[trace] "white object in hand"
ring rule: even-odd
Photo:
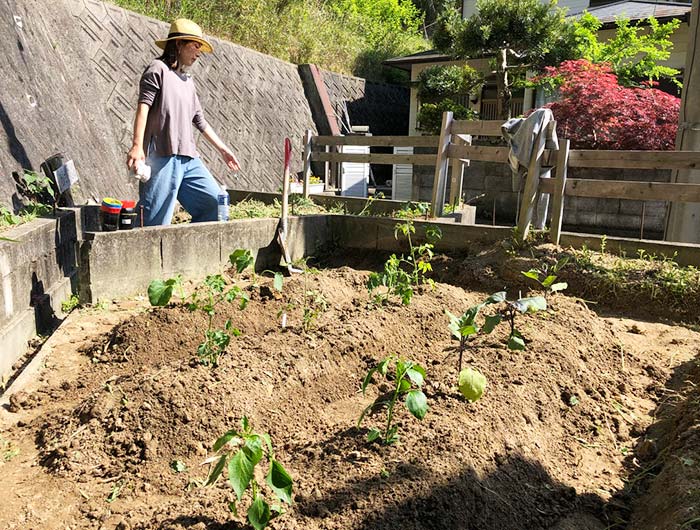
[[[134,177],[138,180],[144,183],[150,179],[151,175],[151,167],[146,164],[142,159],[136,163],[134,170]]]

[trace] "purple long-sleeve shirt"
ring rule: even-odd
[[[163,156],[180,155],[193,158],[199,157],[194,139],[193,125],[201,132],[205,130],[207,126],[197,94],[194,82],[189,75],[180,73],[168,67],[163,61],[156,59],[145,70],[140,80],[139,103],[144,103],[150,106],[144,136],[144,150],[147,155]]]

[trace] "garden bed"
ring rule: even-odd
[[[248,278],[251,301],[243,312],[234,304],[220,307],[214,322],[220,327],[228,317],[240,331],[215,368],[198,363],[195,353],[207,326],[206,316],[177,304],[155,310],[133,301],[124,313],[80,309],[52,338],[56,354],[47,356],[41,380],[12,398],[0,442],[4,442],[0,490],[8,492],[0,516],[0,528],[244,528],[244,517],[233,517],[226,505],[236,496],[226,480],[206,488],[198,486],[210,467],[202,465],[217,438],[247,416],[256,431],[270,433],[276,456],[294,478],[294,504],[271,525],[275,528],[603,529],[621,527],[635,519],[634,529],[673,528],[699,517],[697,502],[666,485],[654,498],[667,516],[661,522],[643,511],[649,503],[638,498],[667,462],[674,475],[658,475],[686,491],[698,491],[697,407],[687,405],[684,381],[697,379],[696,357],[700,334],[683,326],[595,314],[582,299],[558,294],[549,299],[550,310],[523,316],[519,326],[528,343],[525,352],[506,349],[503,329],[475,340],[463,362],[483,372],[489,383],[481,400],[469,404],[457,391],[457,361],[444,310],[457,314],[487,297],[518,265],[519,255],[505,261],[514,267],[495,268],[497,249],[478,258],[439,257],[435,262],[437,285],[417,292],[410,305],[374,306],[364,286],[369,274],[362,265],[377,266],[376,258],[355,255],[355,268],[337,267],[296,275],[277,293],[270,279]],[[383,425],[378,413],[356,426],[361,411],[390,386],[370,384],[364,396],[359,390],[367,370],[392,353],[425,366],[429,410],[421,422],[397,407],[398,443],[387,446],[365,441],[368,428]],[[320,311],[304,318],[312,292]],[[281,327],[282,312],[287,314],[286,328]]]

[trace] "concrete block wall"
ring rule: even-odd
[[[36,335],[50,332],[62,318],[61,303],[69,298],[77,284],[77,257],[78,231],[75,213],[71,211],[60,212],[56,219],[42,218],[10,230],[2,232],[2,236],[13,240],[0,242],[0,376],[7,374],[12,366],[27,349],[27,341]]]

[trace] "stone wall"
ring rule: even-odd
[[[153,42],[167,34],[169,25],[97,0],[8,0],[0,4],[0,33],[8,62],[0,81],[0,204],[9,204],[15,190],[10,173],[26,168],[38,171],[42,161],[59,152],[74,160],[81,180],[73,195],[78,203],[107,196],[136,198],[137,184],[127,176],[125,166],[126,151],[130,148],[139,77],[149,62],[161,52]],[[294,140],[293,172],[301,171],[301,139],[305,129],[316,131],[297,66],[219,39],[213,39],[214,54],[202,56],[192,70],[206,117],[215,130],[236,151],[243,169],[235,179],[206,141],[199,140],[200,153],[214,175],[230,188],[272,191],[278,189],[283,165],[283,143],[285,136]],[[323,72],[336,104],[346,100],[352,116],[378,130],[405,131],[408,108],[408,90]]]

